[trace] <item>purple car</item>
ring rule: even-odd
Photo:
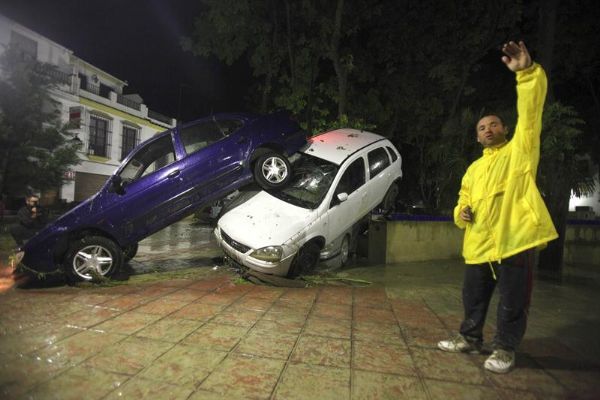
[[[291,167],[287,158],[306,144],[306,133],[285,113],[281,112],[265,116],[246,114],[221,114],[198,120],[161,133],[139,145],[128,156],[99,192],[62,216],[42,230],[22,247],[24,265],[39,272],[49,272],[61,268],[72,281],[91,280],[100,276],[109,277],[115,274],[121,266],[135,255],[139,241],[192,213],[200,207],[216,200],[254,180],[265,189],[285,186],[291,175]]]

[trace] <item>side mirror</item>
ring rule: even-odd
[[[111,177],[110,191],[114,192],[120,195],[124,194],[125,192],[123,183],[122,179],[119,175],[115,175]]]
[[[338,194],[334,197],[333,198],[331,202],[330,208],[335,206],[347,200],[348,198],[348,194],[344,192]]]
[[[344,192],[343,193],[339,193],[337,196],[337,200],[338,199],[340,203],[345,202],[348,198],[348,194]]]

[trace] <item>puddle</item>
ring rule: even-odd
[[[172,225],[139,242],[138,254],[128,263],[135,274],[170,271],[195,267],[208,268],[221,267],[220,258],[222,254],[212,233],[214,228],[208,225],[193,224],[193,219],[189,218]]]

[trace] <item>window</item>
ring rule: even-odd
[[[139,178],[150,174],[172,163],[175,159],[173,146],[170,135],[165,135],[159,139],[147,144],[136,153],[119,174],[124,183],[128,183]]]
[[[123,126],[122,140],[121,149],[121,160],[123,160],[139,143],[139,137],[138,130],[132,127],[127,126]]]
[[[11,31],[11,36],[10,43],[12,48],[14,48],[20,58],[24,60],[37,60],[37,51],[38,43],[34,40],[15,31]]]
[[[349,195],[365,183],[365,168],[364,161],[362,157],[360,157],[351,164],[346,170],[343,174],[339,182],[335,192],[334,197],[341,193],[346,193]]]
[[[102,83],[100,83],[99,86],[99,95],[106,98],[110,98],[110,92],[112,91],[116,92],[117,91],[113,88],[109,86]]]
[[[80,88],[87,91],[88,89],[88,78],[85,74],[79,73],[78,72],[78,76],[80,80]]]
[[[236,131],[243,125],[242,121],[238,120],[216,120],[214,121],[218,128],[224,136],[228,136]]]
[[[372,178],[377,175],[391,164],[389,158],[384,148],[380,147],[369,152],[368,155],[369,168],[370,178]]]
[[[211,121],[205,121],[200,123],[182,128],[180,134],[181,141],[184,145],[186,153],[190,154],[200,150],[224,138],[225,135],[221,129],[216,124]],[[223,121],[219,121],[220,125]]]
[[[110,153],[110,143],[109,120],[93,115],[90,116],[89,135],[89,141],[88,154],[104,157],[108,157]]]
[[[396,153],[391,147],[387,146],[386,147],[386,148],[391,156],[392,160],[392,163],[396,161],[398,158],[397,154]]]

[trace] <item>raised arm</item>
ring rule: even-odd
[[[513,146],[526,153],[531,154],[533,171],[535,172],[539,159],[540,137],[542,125],[542,115],[547,89],[547,81],[545,73],[541,66],[532,61],[531,57],[524,43],[507,42],[501,49],[505,55],[501,58],[507,68],[516,73],[517,89],[517,105],[518,119],[513,138]]]

